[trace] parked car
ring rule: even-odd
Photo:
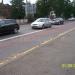
[[[64,19],[62,18],[56,18],[52,20],[54,21],[53,24],[55,25],[59,25],[64,24]]]
[[[0,33],[5,33],[13,31],[11,32],[16,33],[17,33],[19,29],[20,28],[18,24],[17,24],[15,19],[0,19]]]
[[[75,21],[75,18],[73,17],[72,17],[67,20],[69,21]]]
[[[32,23],[31,22],[31,27],[34,28],[44,28],[48,27],[51,28],[52,24],[52,20],[51,22],[50,18],[39,18],[36,20]]]

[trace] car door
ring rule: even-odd
[[[1,21],[0,22],[0,33],[6,32],[5,31],[5,21],[3,20]]]
[[[48,28],[51,24],[49,19],[46,19],[46,25]]]
[[[4,29],[6,32],[9,31],[9,22],[6,18],[6,20],[4,20],[5,24]]]
[[[12,31],[14,29],[14,25],[15,25],[13,22],[13,20],[9,20],[11,19],[5,21],[7,31]]]
[[[44,19],[44,26],[47,27],[48,27],[48,23],[46,19]]]

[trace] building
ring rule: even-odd
[[[36,12],[36,4],[32,4],[28,2],[25,4],[25,12],[27,17],[29,14],[33,16],[34,16],[34,15]]]
[[[0,18],[10,18],[11,16],[11,6],[7,4],[0,3]]]

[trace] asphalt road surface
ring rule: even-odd
[[[59,26],[54,26],[51,28],[46,29],[42,30],[39,30],[33,33],[25,35],[18,37],[7,39],[0,41],[0,60],[1,58],[0,63],[0,75],[75,75],[75,69],[74,67],[68,68],[66,67],[64,68],[60,65],[65,64],[75,64],[75,22],[71,22],[73,23],[66,23],[65,25]]]

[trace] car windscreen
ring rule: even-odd
[[[2,19],[0,22],[0,26],[4,26],[5,24],[5,23]]]
[[[37,22],[46,22],[51,20],[48,19],[41,19],[37,20]]]
[[[16,23],[16,21],[14,20],[5,20],[5,23],[8,24],[12,23]]]

